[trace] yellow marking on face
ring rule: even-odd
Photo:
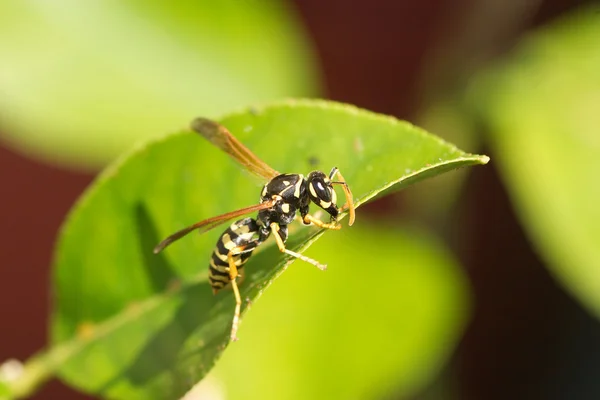
[[[320,207],[324,208],[325,209],[329,208],[331,206],[331,202],[320,201]]]
[[[281,206],[282,211],[287,214],[288,213],[290,212],[290,205],[287,203],[286,203]]]
[[[314,188],[313,184],[311,183],[309,186],[309,188],[310,192],[313,197],[318,198],[318,197]]]
[[[335,191],[336,190],[330,189],[328,190],[330,190],[331,198],[331,202],[333,203],[337,203],[337,195]]]
[[[237,224],[236,226],[236,223],[232,223],[229,228],[230,230],[234,232],[239,228]]]

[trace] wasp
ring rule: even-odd
[[[191,123],[191,128],[227,154],[248,171],[267,181],[260,194],[260,203],[201,221],[173,233],[155,247],[154,254],[158,253],[175,241],[195,230],[204,233],[226,222],[253,212],[258,212],[256,218],[247,217],[235,221],[221,234],[212,253],[209,263],[209,281],[215,294],[225,287],[231,285],[235,298],[235,307],[230,336],[232,341],[236,341],[242,302],[238,286],[243,281],[243,267],[255,249],[273,235],[280,251],[324,270],[326,266],[313,259],[287,249],[285,245],[288,235],[288,227],[297,217],[299,211],[300,221],[306,225],[314,225],[321,228],[337,230],[342,227],[336,223],[339,213],[347,210],[349,215],[349,225],[353,225],[355,214],[352,193],[338,168],[334,167],[328,175],[320,171],[312,171],[306,176],[299,174],[279,173],[260,159],[232,135],[224,126],[205,118],[197,118]],[[330,222],[325,223],[308,212],[311,201],[330,215]],[[333,185],[341,185],[347,202],[339,209],[336,203],[337,197]]]

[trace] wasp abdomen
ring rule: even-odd
[[[237,269],[239,275],[242,275],[243,266],[254,250],[259,243],[257,236],[259,228],[256,222],[253,218],[244,218],[231,224],[219,238],[213,251],[209,265],[209,281],[212,287],[215,292],[221,289],[230,283],[229,253],[233,250],[231,255],[233,262]]]

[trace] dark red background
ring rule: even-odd
[[[439,379],[414,398],[419,399],[434,398],[447,387],[458,392],[461,399],[543,399],[600,398],[600,381],[594,378],[593,371],[600,370],[600,324],[579,307],[553,280],[530,246],[519,225],[492,162],[488,167],[473,169],[455,217],[468,244],[455,249],[469,273],[475,296],[475,315],[452,361]],[[423,99],[420,78],[430,49],[450,41],[461,43],[461,27],[468,18],[477,18],[478,1],[425,0],[415,1],[387,0],[296,0],[296,5],[313,41],[322,65],[326,94],[330,98],[411,120]],[[0,236],[1,240],[0,311],[1,330],[0,361],[12,357],[24,359],[45,345],[48,313],[50,306],[49,280],[52,249],[61,222],[76,198],[93,179],[93,175],[66,171],[32,161],[0,146]],[[505,32],[489,39],[486,49],[491,56],[505,50],[527,29],[553,18],[583,1],[550,0],[529,2],[530,11]],[[35,398],[74,399],[87,398],[53,381]],[[437,70],[441,76],[429,76],[433,82],[452,87],[453,71],[460,71],[459,60],[449,57]],[[384,201],[369,206],[368,212],[400,212]],[[506,1],[505,8],[519,1]]]

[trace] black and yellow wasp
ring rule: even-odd
[[[172,234],[155,247],[154,253],[158,253],[173,242],[195,230],[204,233],[230,220],[258,210],[257,219],[247,217],[233,222],[219,238],[209,263],[209,280],[215,294],[230,283],[234,293],[236,304],[231,331],[231,340],[236,341],[242,302],[237,281],[243,279],[243,267],[253,251],[273,234],[280,251],[324,269],[325,265],[286,248],[285,243],[288,237],[288,225],[295,219],[298,211],[303,223],[329,229],[340,229],[337,220],[339,212],[347,210],[349,215],[349,225],[353,224],[355,216],[352,194],[342,175],[336,167],[327,175],[320,171],[310,172],[306,177],[301,174],[281,174],[273,169],[255,155],[241,143],[222,125],[208,119],[198,118],[192,122],[191,128],[230,156],[253,174],[268,180],[262,190],[259,204],[237,210],[201,221]],[[330,223],[325,223],[308,213],[310,200],[328,213],[331,219]],[[338,209],[336,202],[337,197],[333,185],[341,185],[345,194],[346,202],[342,208]]]

